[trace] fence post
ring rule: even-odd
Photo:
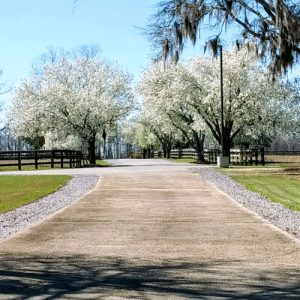
[[[258,149],[255,149],[255,164],[258,165]]]
[[[79,158],[79,167],[81,167],[81,165],[83,157],[83,153],[81,152],[80,151],[78,156]]]
[[[54,150],[51,150],[51,168],[54,168]]]
[[[34,154],[35,152],[34,158],[35,156],[35,169],[38,169],[38,159],[37,150],[35,150],[35,151]]]
[[[182,149],[183,148],[179,147],[178,154],[178,158],[181,159],[182,157]]]
[[[73,151],[69,150],[71,151],[67,151],[69,152],[69,167],[72,168],[72,157]]]
[[[63,150],[59,150],[61,151],[61,168],[63,168]]]
[[[264,165],[265,165],[265,157],[264,152],[264,148],[263,146],[260,150],[261,154],[261,164]]]
[[[18,151],[18,170],[21,170],[21,151]]]

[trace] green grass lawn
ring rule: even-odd
[[[18,166],[1,166],[0,164],[0,172],[3,171],[19,171]],[[36,170],[34,165],[23,165],[21,169],[21,171],[32,171]],[[51,166],[49,165],[39,165],[37,170],[46,170],[51,169]],[[57,169],[61,167],[59,165],[55,165],[54,168]],[[65,168],[67,168],[66,166]]]
[[[197,163],[197,162],[195,159],[191,158],[185,158],[175,159],[171,158],[167,160],[180,163]]]
[[[109,167],[113,165],[108,162],[104,160],[101,160],[97,159],[96,162],[96,166],[99,167]]]
[[[40,198],[54,192],[67,183],[71,178],[70,176],[63,176],[39,175],[37,176],[0,176],[0,213],[6,212],[12,210],[16,208],[35,201]]]
[[[234,179],[243,185],[248,189],[252,191],[260,194],[274,202],[280,203],[293,210],[300,211],[300,176],[276,175],[269,174],[267,175],[232,175],[233,180]]]

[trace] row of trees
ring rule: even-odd
[[[198,57],[186,63],[164,65],[157,62],[148,68],[138,86],[138,92],[142,99],[141,113],[137,119],[135,127],[137,134],[135,141],[143,147],[151,147],[158,142],[164,150],[165,157],[174,146],[180,147],[186,144],[192,145],[197,151],[199,161],[204,161],[203,153],[204,143],[218,146],[221,142],[220,106],[220,68],[218,60],[207,57]],[[231,147],[236,144],[246,146],[266,146],[276,134],[296,134],[300,127],[300,103],[296,87],[278,78],[275,82],[270,82],[270,73],[257,61],[256,54],[243,47],[243,49],[229,51],[224,54],[224,124],[224,134],[223,138],[225,154],[229,155]]]
[[[203,147],[219,147],[221,141],[219,60],[205,56],[195,58],[185,63],[154,63],[145,71],[136,89],[137,95],[141,99],[139,114],[126,126],[122,123],[135,106],[133,93],[131,89],[131,77],[118,66],[102,61],[95,49],[81,48],[80,53],[75,55],[59,54],[50,51],[43,59],[42,64],[36,65],[34,73],[16,88],[8,115],[8,130],[9,134],[35,147],[83,149],[83,144],[87,146],[91,163],[95,163],[95,153],[97,141],[103,140],[104,149],[109,132],[115,132],[117,124],[122,124],[122,131],[128,142],[144,148],[158,147],[163,149],[164,156],[168,157],[173,147],[181,148],[191,146],[197,151],[199,161],[204,162]],[[300,122],[300,102],[298,92],[295,86],[277,78],[276,82],[271,82],[269,73],[258,60],[254,52],[245,48],[224,52],[224,126],[223,139],[225,154],[229,156],[230,148],[236,145],[245,147],[251,146],[268,146],[273,137],[282,135],[286,137],[299,136]]]
[[[50,51],[43,59],[42,63],[35,66],[34,73],[17,87],[8,116],[8,128],[10,134],[36,147],[82,149],[82,145],[88,145],[90,162],[95,163],[96,141],[103,139],[105,153],[105,142],[110,130],[115,132],[116,124],[125,119],[134,107],[134,98],[131,89],[131,77],[118,66],[102,61],[95,49],[83,47],[80,52],[72,55]],[[128,141],[144,148],[157,146],[163,149],[164,155],[168,157],[172,147],[180,147],[193,146],[197,152],[199,161],[204,162],[203,152],[204,146],[215,147],[221,144],[219,60],[203,56],[181,64],[169,63],[165,64],[155,63],[146,70],[137,87],[137,94],[141,98],[140,112],[137,118],[123,129]],[[223,139],[225,155],[229,155],[230,149],[233,145],[248,146],[267,146],[273,137],[282,134],[290,136],[299,134],[300,122],[300,103],[296,87],[279,78],[271,83],[269,73],[259,62],[255,53],[248,47],[227,51],[224,55],[224,89],[225,109]]]

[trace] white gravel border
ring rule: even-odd
[[[40,221],[60,209],[66,206],[75,200],[81,197],[95,187],[98,182],[100,177],[95,175],[83,176],[85,175],[75,175],[67,184],[56,192],[42,198],[37,201],[0,215],[0,240],[1,240]],[[14,175],[17,176],[26,176],[24,175]]]
[[[300,213],[289,209],[281,204],[272,202],[257,193],[248,190],[225,174],[220,172],[214,168],[210,168],[202,167],[195,170],[201,177],[203,179],[208,181],[213,184],[237,202],[254,212],[274,225],[284,231],[294,236],[295,238],[300,239]]]

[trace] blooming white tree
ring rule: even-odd
[[[287,99],[293,98],[294,93],[289,85],[279,79],[275,82],[270,82],[269,74],[257,61],[255,54],[250,52],[246,49],[242,49],[238,51],[234,50],[225,52],[223,69],[224,75],[224,124],[223,135],[224,151],[226,156],[230,156],[230,149],[234,144],[234,139],[241,133],[246,133],[254,135],[260,132],[271,135],[283,125],[283,119],[287,117],[282,108]],[[220,145],[221,142],[220,101],[219,60],[205,58],[197,58],[189,62],[187,66],[187,77],[184,79],[187,84],[185,91],[186,96],[194,109],[198,112]]]
[[[132,119],[123,124],[122,131],[123,136],[129,145],[132,152],[129,153],[130,157],[135,157],[136,153],[135,152],[136,147],[132,147],[133,145],[138,146],[139,150],[143,149],[143,157],[147,156],[151,157],[152,151],[156,148],[160,146],[160,144],[156,136],[150,131],[148,127],[147,127],[136,119]]]
[[[172,125],[170,121],[166,116],[155,109],[150,109],[146,106],[144,106],[138,121],[145,129],[146,133],[148,131],[154,135],[160,144],[163,152],[164,157],[170,158],[170,154],[172,147],[176,141],[178,137],[178,130]],[[151,139],[151,135],[148,135]]]
[[[220,101],[220,68],[218,60],[205,57],[198,57],[185,64],[170,65],[166,68],[156,65],[149,68],[141,83],[140,92],[144,100],[144,106],[149,110],[157,110],[153,118],[163,115],[170,120],[171,124],[187,134],[192,135],[195,149],[201,153],[201,142],[203,147],[203,133],[210,131],[218,143],[221,144]],[[234,50],[224,53],[224,127],[223,136],[225,155],[229,156],[230,148],[234,143],[234,139],[241,134],[256,135],[261,132],[271,135],[282,126],[287,118],[286,110],[283,110],[283,106],[291,102],[286,99],[293,99],[295,94],[292,88],[282,81],[270,82],[268,73],[257,61],[255,55],[244,48],[238,51]]]
[[[162,126],[156,126],[157,129],[167,128],[169,132],[174,132],[176,137],[175,142],[180,139],[186,143],[190,143],[195,149],[198,155],[198,161],[204,162],[203,148],[204,144],[205,133],[204,129],[205,125],[203,121],[195,109],[193,109],[185,95],[186,90],[185,75],[186,69],[181,65],[170,65],[166,68],[160,64],[154,64],[146,71],[139,85],[139,91],[144,101],[143,105],[144,115],[151,114],[147,119],[153,122],[159,122]],[[180,143],[176,143],[180,146]]]
[[[42,72],[37,73],[21,83],[15,92],[9,114],[9,126],[14,135],[26,137],[43,136],[49,132],[61,138],[72,136],[79,138],[84,142],[88,144],[91,164],[95,164],[95,146],[97,135],[102,134],[103,128],[126,116],[133,107],[133,97],[130,85],[131,77],[118,66],[108,64],[95,57],[83,57],[69,58],[63,57],[52,63],[44,65]]]

